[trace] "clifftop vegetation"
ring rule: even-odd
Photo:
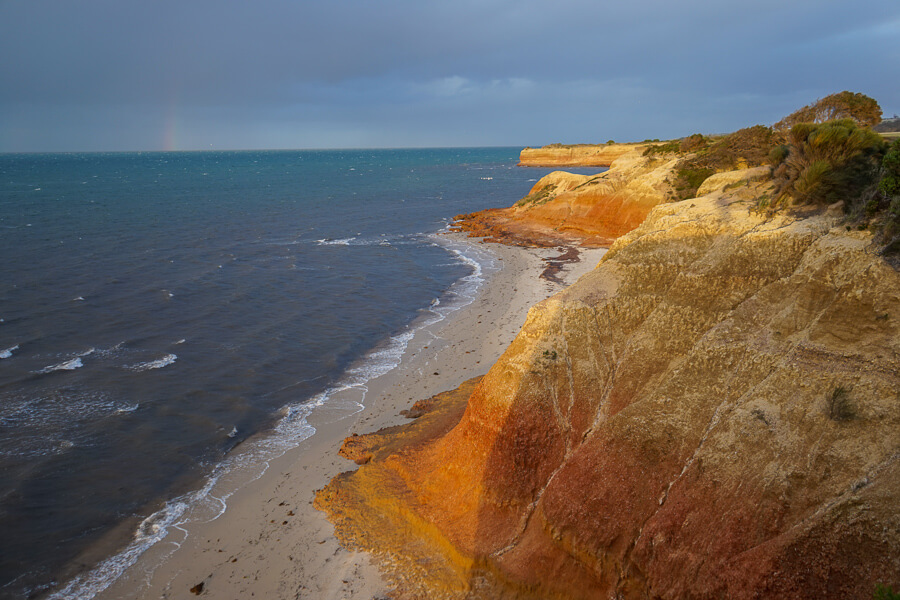
[[[884,143],[881,137],[870,129],[858,127],[852,119],[842,119],[819,124],[809,123],[800,123],[792,127],[788,135],[787,143],[773,148],[770,154],[777,196],[772,204],[773,209],[788,202],[798,205],[813,204],[827,204],[843,200],[853,201],[867,192],[874,193],[884,152]]]
[[[835,120],[850,119],[860,126],[865,127],[872,127],[880,123],[882,119],[882,110],[877,101],[863,94],[843,91],[825,97],[796,111],[775,124],[773,128],[777,131],[787,131],[796,125],[802,123],[822,123]]]
[[[697,134],[651,146],[644,151],[644,156],[679,156],[670,183],[670,200],[681,200],[694,197],[702,183],[713,173],[770,164],[773,187],[771,194],[760,196],[757,209],[769,213],[794,207],[824,205],[842,201],[849,228],[872,229],[887,255],[900,255],[900,139],[890,146],[873,128],[881,122],[882,111],[876,100],[862,94],[845,91],[827,96],[790,114],[771,127],[755,125],[721,137],[713,137]]]
[[[770,157],[774,187],[773,199],[760,198],[759,208],[772,211],[791,206],[825,205],[841,201],[848,220],[847,228],[869,229],[875,233],[877,242],[883,246],[882,252],[896,261],[900,253],[900,139],[890,145],[878,134],[867,127],[860,127],[850,118],[817,124],[801,123],[792,127],[785,143],[772,149]]]

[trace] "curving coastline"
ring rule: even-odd
[[[61,597],[132,598],[178,597],[190,598],[200,594],[269,597],[374,598],[387,591],[381,575],[364,553],[348,551],[339,545],[325,516],[310,505],[316,491],[346,467],[337,454],[343,439],[355,431],[365,431],[408,422],[401,414],[417,396],[454,388],[471,377],[482,375],[509,344],[524,321],[528,307],[554,293],[595,265],[603,251],[587,252],[579,263],[566,265],[560,282],[540,278],[549,260],[560,253],[555,251],[479,245],[451,233],[446,242],[474,254],[481,266],[481,282],[468,304],[445,312],[440,320],[427,318],[404,343],[394,367],[367,379],[363,385],[332,391],[327,402],[318,404],[302,419],[314,434],[266,461],[263,472],[236,473],[220,478],[208,492],[210,507],[197,506],[188,524],[169,525],[168,535],[145,550],[118,573],[97,572],[98,585],[76,586],[62,593]],[[227,489],[227,511],[216,501]],[[444,312],[441,303],[431,309]],[[251,483],[238,481],[249,476]]]
[[[419,423],[347,440],[341,454],[361,464],[358,471],[334,479],[316,498],[346,545],[371,552],[399,598],[596,598],[717,597],[870,598],[877,584],[900,585],[900,398],[900,274],[871,248],[872,234],[843,227],[840,207],[766,217],[751,210],[770,185],[755,168],[710,176],[693,199],[648,208],[647,219],[617,239],[598,267],[569,288],[532,308],[525,326],[484,378],[422,403]],[[464,216],[462,230],[514,244],[534,243],[554,234],[514,207],[501,227],[483,228],[477,217]],[[572,207],[570,191],[585,184],[583,180],[546,201]],[[636,186],[646,186],[646,173],[635,172]],[[558,174],[557,189],[573,179]]]

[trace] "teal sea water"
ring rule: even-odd
[[[117,527],[131,528],[133,555],[163,536],[243,440],[264,431],[275,444],[292,445],[314,433],[304,420],[310,405],[327,401],[329,389],[363,381],[396,365],[415,324],[440,318],[472,297],[491,262],[490,254],[473,244],[453,242],[438,234],[454,214],[514,203],[548,170],[515,168],[518,148],[489,149],[383,150],[0,155],[0,588],[1,598],[24,598],[52,593],[61,598],[91,597],[91,585],[66,585],[73,559]],[[114,563],[98,576],[115,577]]]

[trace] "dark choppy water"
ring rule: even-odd
[[[440,300],[444,308],[472,293],[481,267],[476,248],[451,243],[435,235],[453,214],[513,203],[547,170],[516,169],[517,149],[444,149],[434,150],[230,152],[0,155],[0,502],[0,597],[22,598],[60,582],[61,568],[122,521],[138,523],[166,501],[195,488],[236,444],[255,433],[276,427],[287,444],[309,435],[302,408],[347,377],[363,380],[396,364],[410,323]]]

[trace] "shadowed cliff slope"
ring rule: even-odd
[[[337,477],[318,497],[345,542],[373,551],[402,597],[457,598],[757,598],[870,598],[877,582],[900,585],[900,301],[900,275],[870,248],[871,234],[836,227],[837,215],[779,215],[765,220],[748,210],[762,185],[748,171],[722,180],[748,182],[724,192],[711,181],[705,197],[657,206],[637,229],[617,240],[598,267],[567,290],[533,307],[520,334],[475,389],[433,401],[434,410],[408,428],[352,439],[365,463],[357,473]]]

